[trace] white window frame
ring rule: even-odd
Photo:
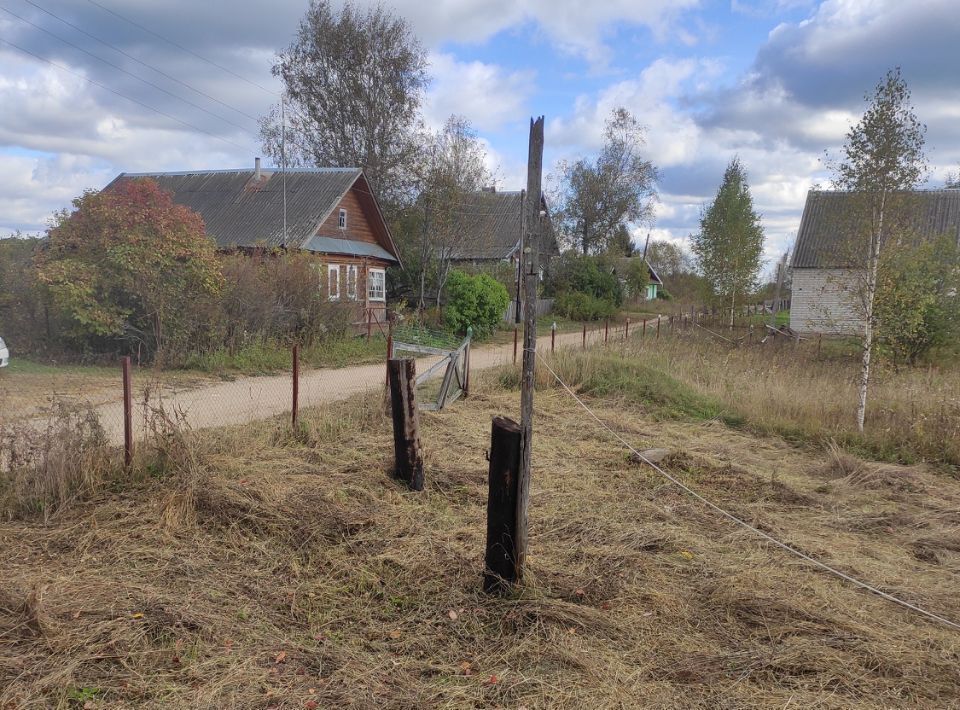
[[[368,300],[376,302],[386,302],[386,292],[385,269],[379,268],[370,268],[368,272],[367,284]],[[380,294],[375,296],[374,289],[374,276],[379,277],[380,285]]]
[[[357,265],[352,264],[347,265],[346,286],[347,297],[349,300],[356,301],[358,293],[358,269]]]
[[[347,225],[347,209],[339,209],[339,217],[338,224],[340,229],[346,229]]]
[[[328,300],[332,301],[336,301],[340,300],[340,265],[336,264],[328,264]]]

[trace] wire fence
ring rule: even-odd
[[[151,415],[160,408],[193,430],[239,425],[339,401],[364,392],[386,391],[386,360],[392,356],[417,358],[417,397],[423,408],[440,409],[468,389],[471,370],[518,362],[522,357],[519,329],[514,331],[512,343],[482,346],[471,353],[464,340],[450,333],[411,324],[374,324],[365,335],[330,344],[298,348],[294,367],[294,347],[263,354],[261,361],[246,362],[235,368],[165,370],[131,364],[126,390],[121,362],[95,366],[36,364],[17,357],[14,346],[10,366],[0,371],[0,436],[10,437],[20,431],[51,434],[53,422],[69,413],[97,424],[107,445],[124,446],[127,434],[134,443],[150,433]],[[767,324],[767,316],[754,307],[747,307],[730,326],[727,316],[702,308],[675,315],[582,324],[580,331],[552,331],[538,339],[541,351],[631,342],[654,345],[663,338],[708,337],[731,347],[791,348],[797,356],[819,357],[823,339],[818,336],[800,336]]]

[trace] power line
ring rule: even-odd
[[[140,23],[135,21],[116,11],[103,5],[95,0],[86,1],[111,15],[131,25],[210,65],[276,98],[282,98],[282,92],[277,92],[262,85],[204,56]],[[286,108],[306,122],[312,120],[294,106],[290,105]]]
[[[107,91],[193,130],[231,145],[241,150],[246,150],[246,148],[235,142],[206,130],[127,95],[58,63],[41,56],[10,41],[0,37],[0,42],[10,46],[23,53],[101,88]]]
[[[259,121],[258,117],[249,114],[197,88],[130,54],[124,50],[89,32],[38,4],[32,0],[22,0],[25,2],[90,38],[117,52],[131,60],[190,90],[239,114],[254,121]]]
[[[221,70],[248,84],[257,88],[275,97],[279,96],[280,94],[257,83],[212,60],[209,59],[186,47],[143,25],[101,4],[95,0],[86,0],[91,4],[127,23],[138,28],[199,59],[204,62]]]
[[[118,65],[104,59],[55,33],[20,16],[5,7],[0,5],[0,9],[24,23],[51,36],[63,43],[149,86],[233,126],[251,135],[256,136],[249,129],[235,122],[209,110],[198,104],[182,97],[154,83],[142,78]]]

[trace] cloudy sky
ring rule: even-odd
[[[432,81],[425,108],[426,122],[438,126],[453,112],[469,118],[487,142],[503,189],[523,186],[528,117],[543,113],[547,120],[547,165],[598,150],[605,117],[617,106],[626,106],[648,127],[647,154],[662,172],[655,225],[635,229],[637,242],[650,230],[654,236],[680,240],[696,229],[700,206],[714,194],[725,164],[737,154],[745,164],[768,237],[768,257],[784,249],[795,236],[807,189],[830,179],[822,160],[824,150],[836,153],[847,130],[864,109],[863,95],[894,65],[901,65],[927,133],[932,187],[960,165],[960,16],[955,0],[651,0],[396,0],[386,3],[408,19],[430,54]],[[269,73],[274,54],[290,42],[308,0],[0,0],[0,233],[41,231],[52,213],[87,188],[101,188],[118,172],[244,167],[260,152],[255,119],[268,111],[280,87]]]

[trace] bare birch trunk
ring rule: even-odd
[[[858,390],[857,424],[858,431],[862,433],[864,429],[871,363],[872,347],[874,336],[874,307],[878,276],[882,233],[884,220],[885,196],[881,197],[877,229],[872,243],[868,262],[867,285],[867,291],[864,306],[864,332],[861,373]]]

